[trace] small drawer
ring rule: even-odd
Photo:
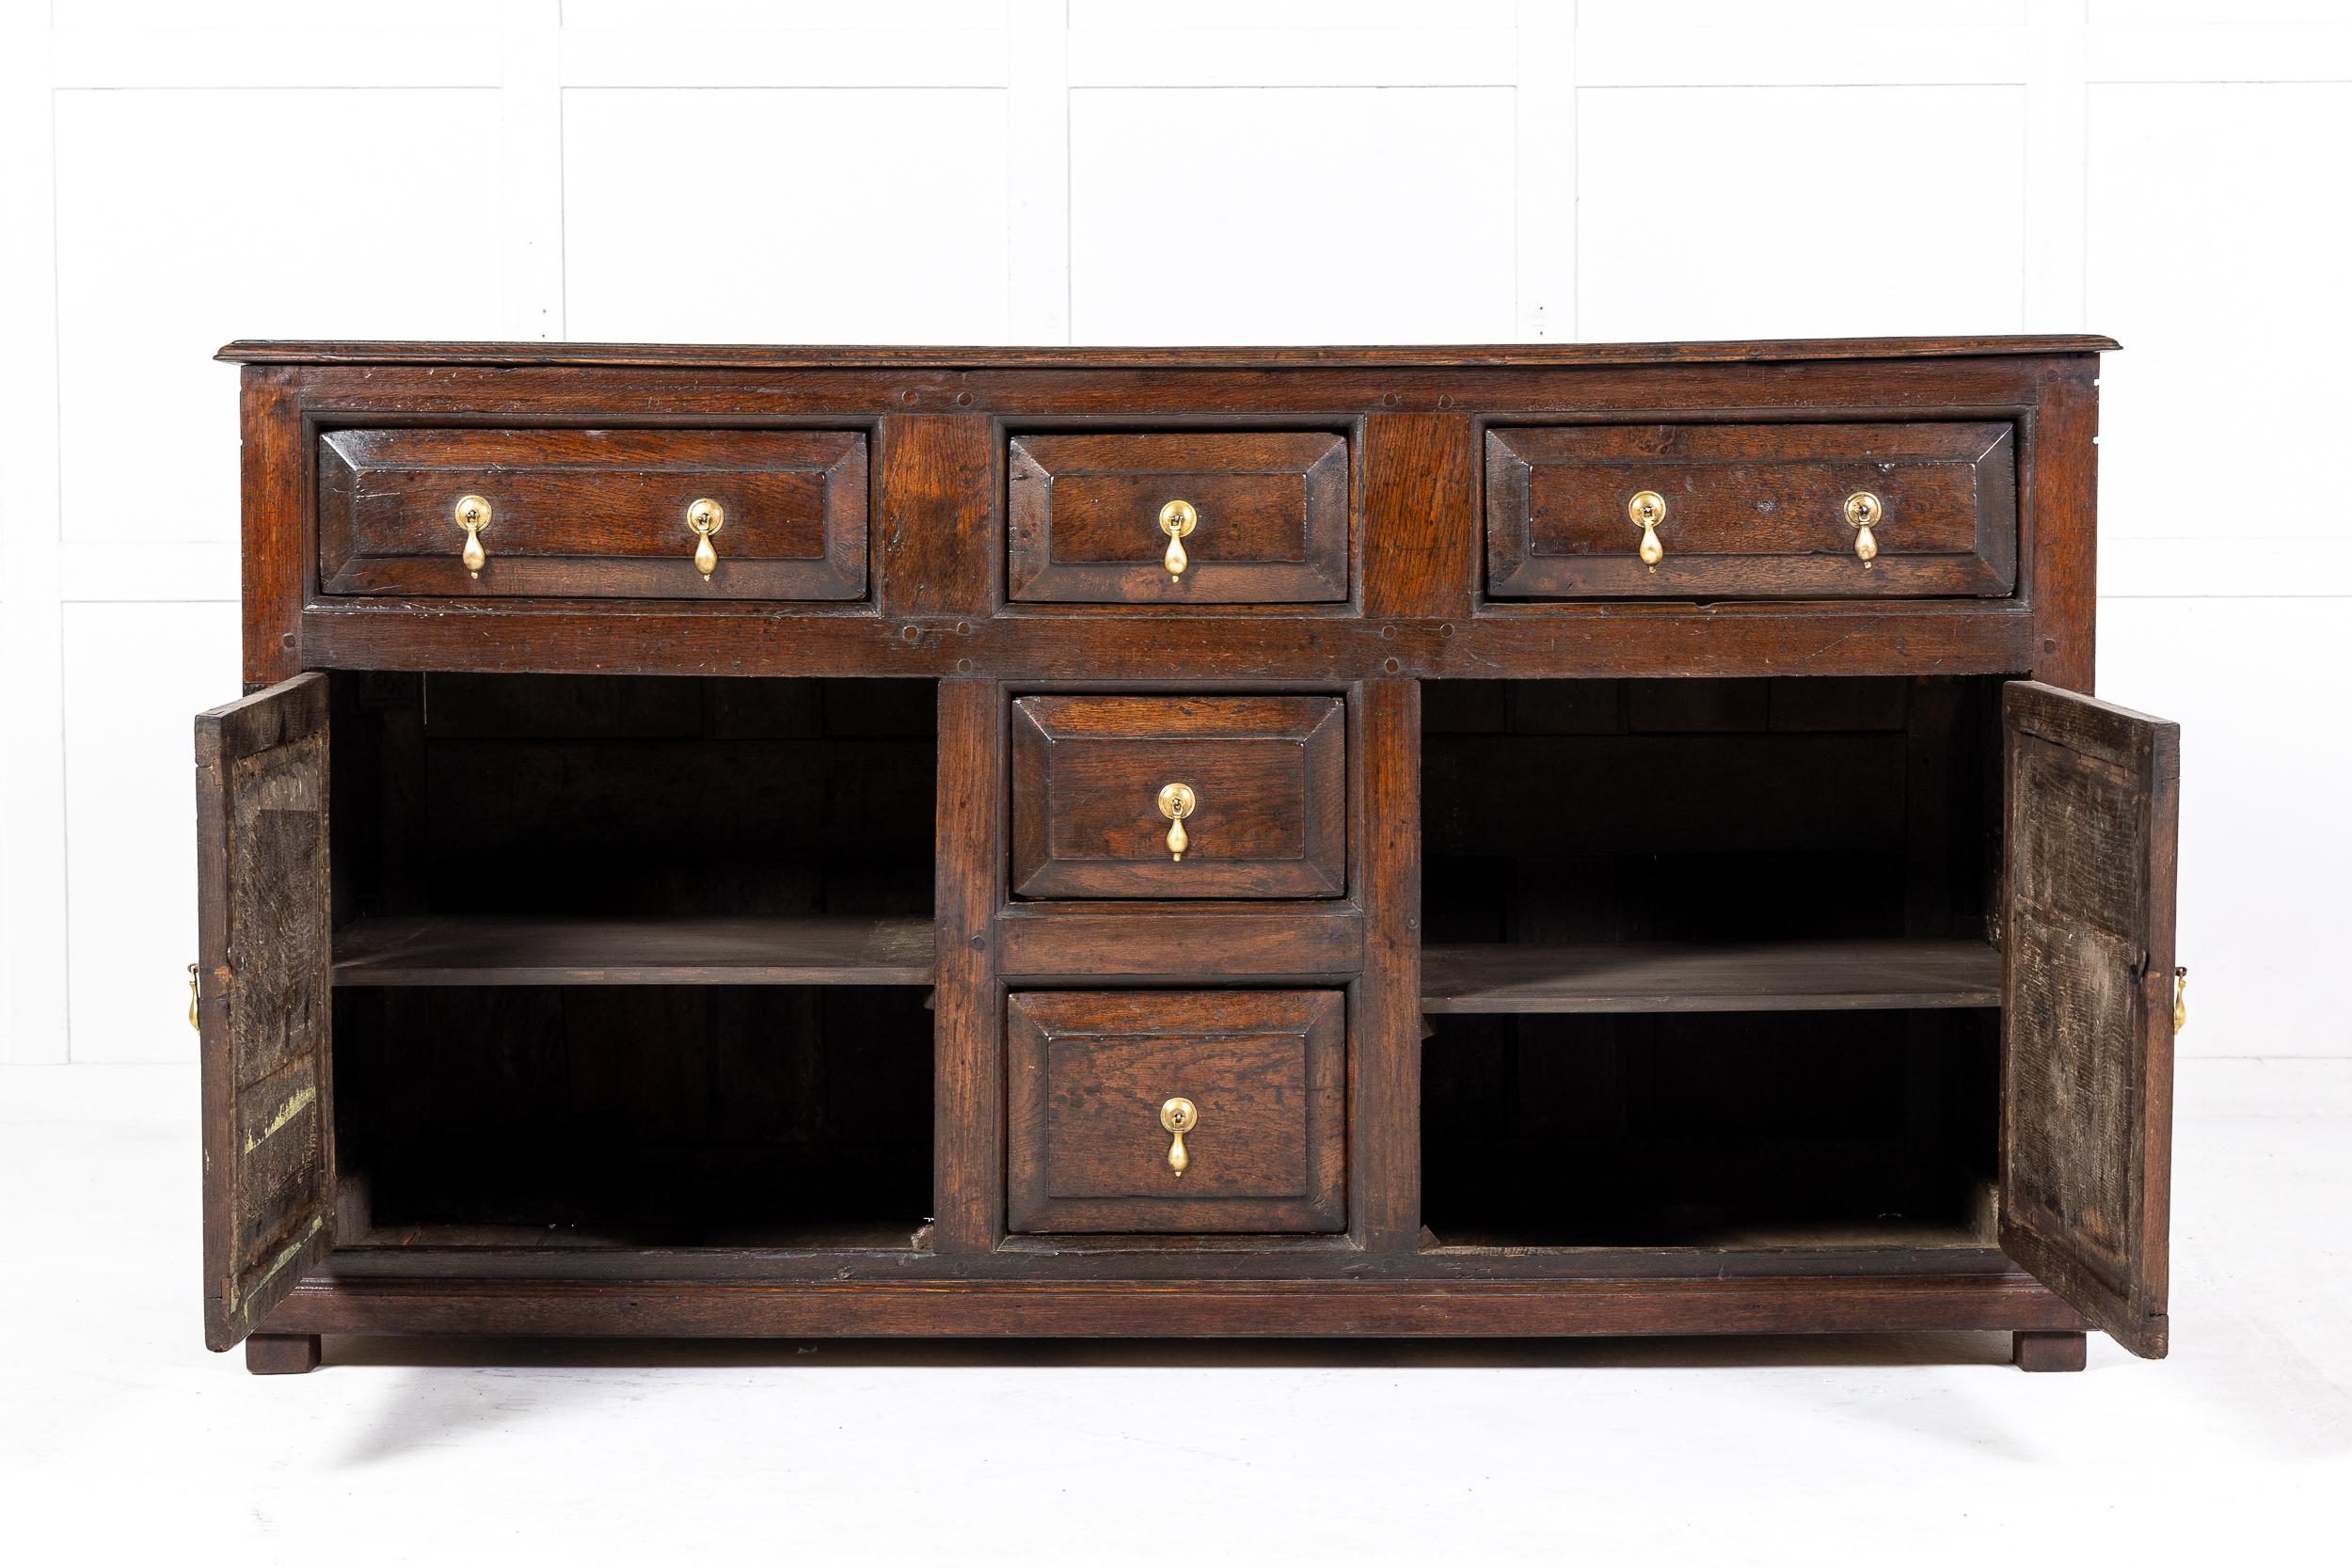
[[[855,432],[373,429],[333,432],[322,437],[318,476],[320,582],[326,594],[823,601],[860,599],[866,594],[867,458],[866,437]]]
[[[1015,601],[1151,604],[1316,603],[1347,597],[1348,472],[1346,441],[1331,433],[1204,432],[1152,435],[1028,435],[1012,441],[1009,452],[1009,592]]]
[[[1195,898],[1338,896],[1345,891],[1345,779],[1343,703],[1332,696],[1237,696],[1232,697],[1036,695],[1015,701],[1011,738],[1012,891],[1022,896]]]
[[[2016,506],[2012,427],[2006,422],[1657,424],[1495,429],[1487,434],[1486,499],[1490,594],[1499,597],[1647,596],[1735,598],[2008,595],[2015,583]]]
[[[1008,999],[1008,1227],[1016,1232],[1329,1232],[1344,1227],[1344,994],[1335,990],[1250,991],[1017,991]]]

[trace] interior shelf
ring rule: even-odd
[[[1430,945],[1422,954],[1422,1010],[1426,1014],[1646,1013],[1954,1008],[1996,1007],[2000,1002],[2001,960],[1998,949],[1984,941],[1894,938],[1744,942],[1538,944],[1491,943]]]
[[[1619,1232],[1640,1237],[1643,1245],[1725,1252],[1792,1251],[1985,1252],[1993,1246],[1980,1227],[1947,1217],[1893,1215],[1875,1218],[1748,1218],[1638,1211],[1611,1217]],[[1600,1243],[1559,1242],[1556,1216],[1550,1228],[1540,1223],[1496,1222],[1453,1226],[1430,1231],[1423,1250],[1438,1252],[1533,1252],[1604,1250]]]
[[[633,1250],[679,1246],[670,1229],[622,1225],[586,1226],[558,1223],[538,1225],[461,1224],[374,1225],[339,1241],[339,1248],[398,1252],[410,1249],[502,1249],[510,1251]],[[910,1215],[898,1220],[844,1218],[770,1226],[743,1225],[695,1235],[691,1245],[771,1250],[920,1251],[928,1247],[928,1221]]]
[[[933,976],[933,929],[929,918],[825,916],[691,917],[643,919],[465,915],[361,918],[336,933],[334,980],[340,987],[724,985],[729,986],[929,986]]]

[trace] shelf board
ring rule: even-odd
[[[1473,1224],[1432,1226],[1423,1245],[1424,1253],[1600,1254],[1655,1249],[1737,1253],[1841,1251],[1893,1253],[1949,1251],[1998,1257],[1996,1243],[1961,1220],[1899,1216],[1875,1219],[1724,1219],[1709,1224],[1651,1213],[1618,1217],[1613,1224],[1594,1225],[1590,1233],[1610,1235],[1613,1239],[1599,1245],[1561,1239],[1577,1233],[1574,1226],[1554,1218],[1549,1225]],[[1627,1234],[1639,1234],[1641,1243],[1626,1241]]]
[[[1846,939],[1776,942],[1431,945],[1422,955],[1422,1009],[1425,1014],[1648,1013],[1994,1007],[2000,1004],[2000,952],[1989,942],[1970,940]]]
[[[933,974],[933,933],[930,919],[818,916],[604,919],[453,915],[373,918],[351,923],[335,933],[334,983],[355,987],[663,985],[930,985]]]
[[[645,1224],[601,1226],[448,1223],[376,1225],[339,1242],[338,1272],[349,1272],[350,1254],[360,1250],[393,1255],[415,1250],[501,1250],[512,1252],[627,1251],[639,1253],[693,1251],[863,1251],[914,1252],[928,1248],[927,1222],[912,1217],[895,1221],[885,1219],[814,1221],[762,1229],[731,1228],[715,1232]],[[690,1242],[674,1239],[681,1233],[693,1235]]]

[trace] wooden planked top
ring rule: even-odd
[[[219,349],[216,359],[249,364],[378,364],[421,363],[519,367],[548,365],[735,369],[1042,369],[1047,370],[1200,368],[1486,368],[1894,359],[2106,352],[2121,348],[2113,339],[2089,333],[1656,343],[1542,343],[1403,346],[1037,347],[587,343],[581,342],[235,341]]]
[[[930,985],[933,972],[933,930],[929,919],[824,916],[656,919],[583,919],[489,916],[429,916],[365,919],[349,924],[335,934],[334,983],[339,986],[718,985]]]
[[[1549,946],[1507,944],[1432,945],[1422,953],[1422,1007],[1424,1014],[1613,1013],[1992,1007],[2000,1005],[2001,954],[1992,943],[1971,940],[1850,939],[1831,941],[1730,943],[1613,943]]]

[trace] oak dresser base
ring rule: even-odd
[[[2179,730],[2093,698],[2098,337],[1718,344],[1158,351],[242,342],[244,696],[196,720],[206,1340],[264,1374],[312,1370],[325,1335],[713,1338],[1504,1338],[2008,1332],[2023,1370],[2080,1370],[2091,1329],[2144,1357],[2166,1354]]]

